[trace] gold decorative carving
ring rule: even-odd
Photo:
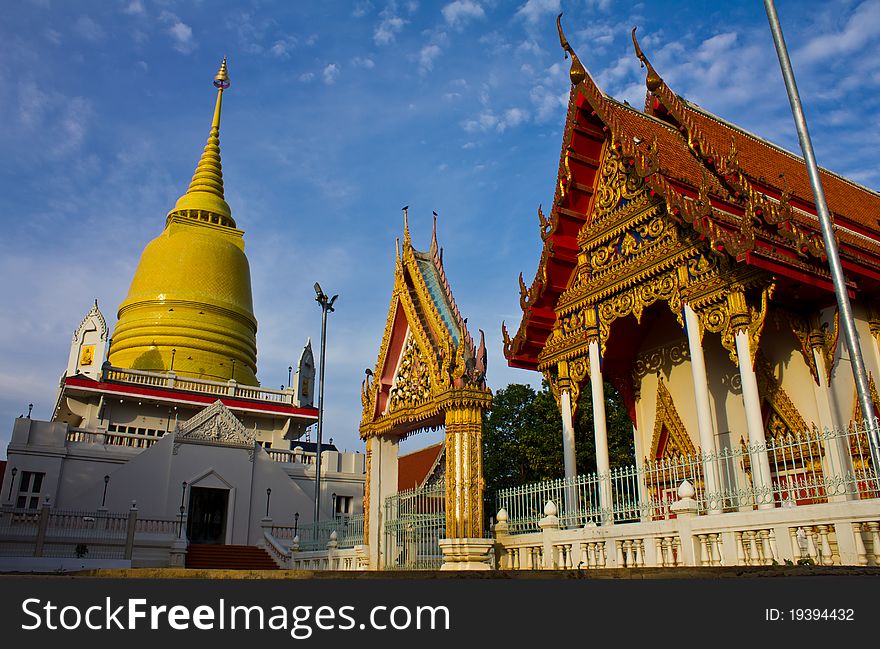
[[[416,407],[428,400],[431,396],[431,376],[424,357],[414,339],[410,338],[405,345],[394,381],[389,393],[389,413],[404,407]]]
[[[862,412],[861,404],[859,402],[857,389],[854,387],[853,407],[852,408],[853,415],[852,422],[857,424],[864,421],[865,418]],[[875,409],[880,410],[880,398],[873,376],[869,374],[869,387],[871,398],[874,404]],[[869,448],[868,446],[863,446],[863,450]]]
[[[839,311],[835,310],[834,318],[831,327],[826,323],[820,321],[818,314],[808,317],[789,311],[780,311],[778,315],[783,316],[785,320],[799,344],[799,350],[812,375],[815,382],[819,383],[818,369],[814,354],[814,350],[820,354],[824,360],[825,378],[826,384],[830,384],[834,361],[839,335]]]
[[[774,374],[771,365],[762,352],[758,357],[756,365],[756,376],[759,393],[768,404],[772,412],[768,417],[768,422],[764,429],[776,433],[783,431],[799,433],[809,430],[808,425]]]
[[[644,182],[637,174],[627,173],[627,168],[618,150],[612,147],[608,147],[599,171],[600,179],[596,192],[592,218],[589,222],[589,227],[593,228],[604,221],[617,210],[625,206],[627,202],[641,197],[645,191]]]
[[[663,450],[662,458],[674,458],[682,455],[691,456],[696,454],[696,449],[676,410],[672,397],[663,380],[659,378],[656,402],[656,413],[651,445],[650,456],[646,459],[646,463],[659,459],[660,445],[664,428],[668,431],[667,442]]]
[[[681,342],[670,344],[638,355],[635,360],[632,372],[633,387],[637,397],[640,392],[642,379],[649,374],[653,374],[680,364],[685,361],[690,359],[690,352],[687,340]]]
[[[702,327],[707,331],[721,334],[721,344],[728,352],[732,363],[739,364],[735,341],[737,331],[747,330],[749,339],[750,361],[754,367],[755,357],[759,348],[760,338],[769,308],[769,303],[776,285],[772,282],[762,290],[760,308],[750,307],[746,301],[743,286],[734,286],[720,294],[725,298],[723,302],[712,304],[702,310],[697,311]]]

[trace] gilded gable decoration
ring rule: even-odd
[[[664,458],[682,456],[692,456],[696,454],[696,449],[676,410],[672,397],[662,378],[658,382],[656,402],[656,413],[651,445],[648,461]],[[661,450],[660,445],[664,438],[663,432],[666,431],[666,443]]]

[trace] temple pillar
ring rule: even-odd
[[[395,436],[378,435],[369,438],[367,442],[367,476],[365,504],[365,525],[366,541],[368,546],[370,567],[374,569],[384,569],[387,554],[386,541],[384,536],[385,508],[385,500],[398,492],[398,460],[399,438]]]
[[[599,475],[599,496],[604,525],[613,523],[610,471],[604,392],[604,383],[601,370],[599,340],[595,337],[589,344],[590,377],[592,401],[597,471]]]
[[[703,455],[704,493],[707,497],[707,509],[709,514],[718,514],[723,510],[720,498],[709,498],[711,494],[721,494],[718,477],[717,460],[717,451],[715,443],[715,427],[711,412],[707,376],[698,316],[689,304],[684,304],[685,329],[688,341],[692,374],[700,444]]]
[[[565,478],[569,479],[574,477],[576,473],[575,436],[573,419],[571,395],[571,391],[567,388],[560,391],[560,401],[562,420],[562,430],[564,462]]]
[[[446,538],[439,541],[444,560],[441,570],[486,570],[490,568],[488,554],[494,543],[491,539],[483,539],[483,497],[484,487],[482,467],[482,410],[478,407],[459,406],[446,411],[445,421],[446,439]]]
[[[839,429],[831,405],[831,395],[825,356],[821,345],[814,345],[811,350],[816,367],[817,381],[813,383],[820,427],[824,431]],[[825,477],[851,475],[853,471],[851,456],[848,446],[848,437],[843,436],[827,440],[825,446],[827,454],[822,457],[822,466]],[[828,495],[830,501],[838,501],[854,499],[859,497],[855,494]]]
[[[760,396],[752,360],[748,328],[740,328],[735,334],[735,342],[742,387],[742,392],[749,442],[750,464],[752,479],[752,486],[759,509],[771,509],[775,507],[773,500],[771,475],[760,403]]]

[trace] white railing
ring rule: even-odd
[[[104,370],[103,379],[107,381],[147,386],[165,389],[173,389],[205,394],[268,402],[289,405],[294,405],[293,399],[294,393],[291,388],[279,390],[238,384],[236,381],[221,382],[202,379],[178,376],[171,372],[154,372],[114,367],[109,367]]]
[[[880,518],[876,500],[853,500],[706,516],[697,515],[696,500],[690,499],[687,507],[675,510],[676,518],[636,523],[563,529],[556,515],[541,518],[539,533],[511,534],[505,512],[499,512],[495,532],[498,567],[505,570],[576,569],[745,566],[761,566],[809,564],[823,566],[843,565],[880,566]]]
[[[265,451],[274,462],[311,465],[315,463],[315,458],[314,454],[308,454],[294,450],[293,451],[281,449],[264,448]]]
[[[160,439],[154,436],[115,432],[94,431],[78,428],[70,428],[67,433],[66,440],[69,443],[81,443],[107,445],[147,449]]]
[[[139,519],[135,507],[125,512],[115,513],[104,510],[79,511],[55,509],[46,505],[37,510],[26,510],[6,508],[0,509],[0,555],[40,557],[71,557],[129,559],[142,549],[149,553],[168,551],[172,542],[176,537],[176,521],[161,519]]]
[[[262,523],[263,531],[263,539],[260,545],[265,548],[278,566],[283,569],[352,571],[366,569],[369,565],[363,540],[362,523],[360,537],[352,540],[357,542],[345,547],[347,540],[340,541],[336,530],[331,530],[328,538],[322,543],[313,543],[308,547],[301,546],[299,532],[288,526],[275,526],[270,519],[264,519]],[[317,527],[323,531],[326,527]]]
[[[840,430],[808,431],[794,435],[769,436],[764,445],[742,443],[736,448],[725,448],[711,454],[700,453],[656,460],[633,466],[616,468],[605,474],[596,473],[540,482],[501,490],[496,497],[497,508],[507,510],[510,533],[536,532],[546,501],[557,503],[561,528],[572,528],[590,524],[628,523],[671,519],[678,484],[687,479],[694,487],[698,513],[728,512],[770,507],[825,503],[843,499],[880,499],[880,481],[872,462],[865,425]],[[752,466],[763,454],[768,458],[771,476],[757,478],[753,476]],[[706,487],[706,466],[713,466],[719,484]],[[605,506],[601,497],[603,489],[609,492]]]

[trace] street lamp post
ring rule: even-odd
[[[813,195],[837,300],[844,340],[850,359],[858,400],[861,407],[868,435],[870,452],[875,466],[880,465],[880,438],[868,381],[839,255],[832,222],[828,209],[807,124],[777,12],[773,0],[764,0],[765,7],[789,100]]]
[[[185,509],[184,504],[185,493],[186,493],[187,482],[183,480],[182,485],[182,492],[180,505],[179,510],[178,539],[182,538],[182,528]]]
[[[324,399],[325,354],[326,344],[326,330],[327,314],[334,311],[333,305],[339,295],[328,298],[317,282],[313,285],[316,293],[316,300],[322,308],[322,318],[319,387],[319,398],[315,470],[315,491],[314,520],[316,524],[319,520],[320,514],[320,486],[321,464],[321,449]]]
[[[105,475],[104,478],[104,487],[101,507],[104,508],[105,506],[107,490],[110,479],[110,475]]]
[[[266,503],[266,518],[269,518],[270,504],[271,488],[267,488],[266,491],[267,498]]]
[[[299,512],[294,513],[294,537],[298,536],[297,535]]]
[[[11,501],[12,492],[16,474],[17,474],[18,470],[15,466],[11,470],[11,478],[9,486],[8,496],[7,499]]]

